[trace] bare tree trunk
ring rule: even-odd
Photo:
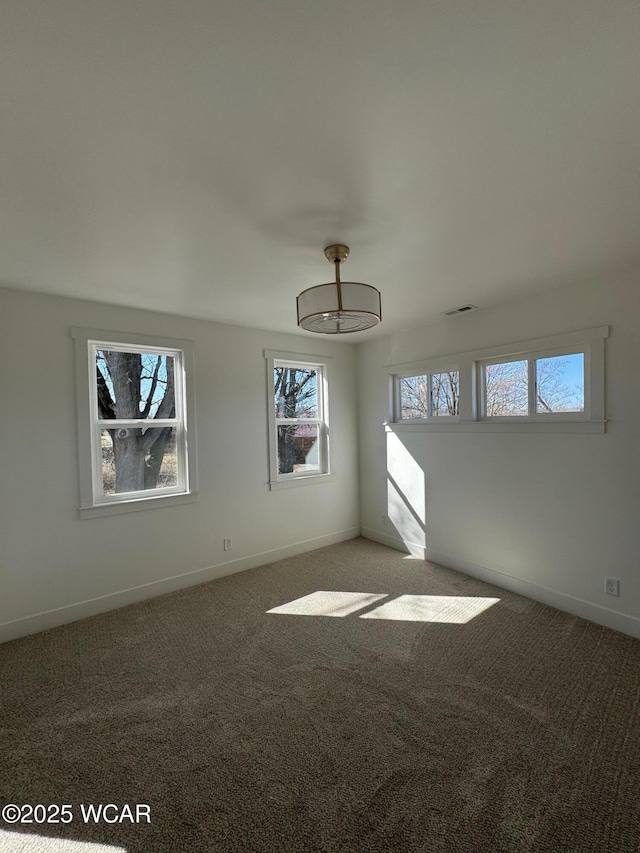
[[[156,488],[166,449],[172,434],[172,427],[163,427],[165,428],[155,430],[158,434],[153,443],[145,454],[144,475],[144,488],[149,489]]]
[[[114,443],[114,458],[116,474],[115,493],[138,491],[144,489],[144,455],[139,452],[139,429],[115,429],[116,437]]]

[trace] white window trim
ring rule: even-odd
[[[264,349],[264,355],[267,366],[267,395],[269,458],[269,489],[274,490],[324,483],[334,481],[330,463],[329,378],[329,365],[330,357]],[[307,472],[280,474],[278,468],[277,420],[273,411],[273,381],[274,367],[281,363],[319,370],[322,378],[323,387],[318,395],[318,419],[314,419],[310,422],[319,424],[319,455],[322,471],[310,473]]]
[[[601,433],[606,432],[605,401],[605,340],[609,335],[609,326],[600,326],[595,328],[504,345],[421,361],[385,367],[390,389],[389,406],[390,418],[385,424],[386,431],[468,432]],[[520,358],[540,358],[583,351],[585,359],[585,411],[572,413],[540,413],[524,416],[482,417],[482,390],[479,375],[484,364]],[[420,422],[398,420],[398,377],[422,373],[431,374],[444,371],[448,368],[460,370],[459,418],[445,417],[424,418]]]
[[[76,386],[78,434],[80,501],[79,512],[81,520],[160,507],[173,506],[198,500],[195,428],[194,369],[194,352],[192,342],[161,337],[133,334],[107,330],[73,327],[70,332],[75,344]],[[184,414],[181,427],[186,451],[186,465],[179,473],[180,486],[173,489],[154,490],[150,492],[133,492],[116,497],[105,497],[98,487],[102,475],[96,442],[98,427],[93,416],[96,387],[94,344],[108,344],[115,348],[125,349],[130,346],[137,350],[161,351],[176,355],[178,365],[183,372],[186,399],[176,399]],[[173,420],[164,419],[155,421],[140,421],[140,424],[156,427],[176,424]]]

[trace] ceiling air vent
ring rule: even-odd
[[[446,316],[450,316],[458,314],[465,313],[470,311],[477,310],[478,306],[469,304],[462,306],[458,307],[442,312]]]

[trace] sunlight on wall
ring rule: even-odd
[[[274,608],[266,612],[295,615],[305,615],[341,617],[351,614],[385,597],[385,594],[375,594],[351,592],[323,591],[318,591],[283,605]]]
[[[102,844],[64,839],[51,838],[40,835],[34,835],[10,832],[0,830],[0,850],[4,853],[127,853],[125,848]]]
[[[499,598],[455,596],[401,595],[382,604],[369,612],[362,614],[357,618],[402,621],[416,621],[434,623],[465,624],[498,602]],[[343,617],[354,614],[385,598],[389,598],[388,594],[378,594],[331,591],[318,591],[272,609],[268,613],[296,615]]]
[[[405,621],[416,621],[434,623],[465,624],[501,600],[496,598],[453,596],[404,595],[383,604],[374,610],[359,616],[363,619],[383,619]]]
[[[423,470],[406,448],[398,436],[392,432],[387,432],[387,516],[411,553],[415,552],[417,556],[424,556],[422,549],[426,547],[425,532],[425,476]]]

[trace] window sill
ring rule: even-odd
[[[174,506],[198,501],[198,491],[183,494],[160,495],[97,505],[89,507],[79,507],[79,519],[88,519],[139,511]]]
[[[317,475],[304,476],[268,482],[270,490],[274,490],[292,488],[300,486],[315,485],[322,483],[333,482],[334,478],[334,474],[315,474]]]
[[[605,433],[607,421],[603,420],[579,421],[559,420],[557,421],[520,421],[516,423],[501,421],[497,422],[483,421],[459,421],[455,423],[384,423],[385,432],[428,432],[467,433],[471,432],[482,433]]]

